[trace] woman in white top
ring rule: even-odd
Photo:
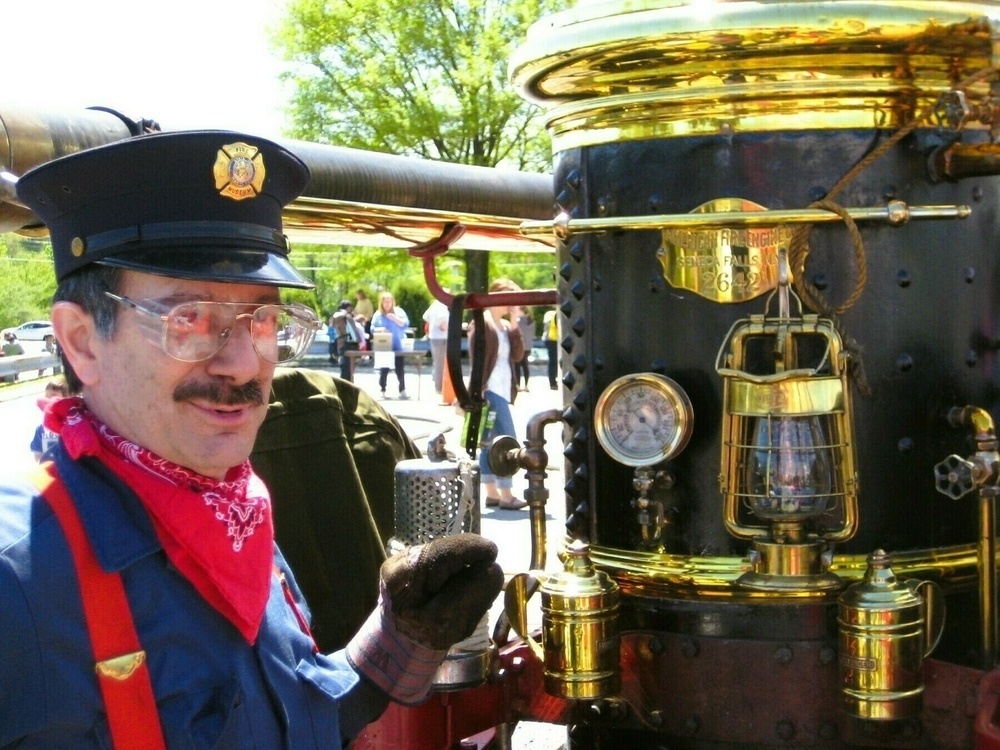
[[[498,435],[509,435],[516,438],[517,434],[510,407],[516,397],[517,389],[515,365],[523,356],[524,348],[518,328],[503,316],[511,314],[508,306],[490,307],[484,311],[484,366],[485,380],[483,388],[483,396],[489,405],[492,426],[484,431],[479,454],[482,492],[486,495],[486,506],[512,510],[517,510],[526,507],[527,503],[516,498],[512,491],[512,478],[494,475],[488,464],[487,456],[489,443]],[[519,287],[508,279],[498,279],[489,287],[489,292],[521,291]],[[469,330],[470,354],[475,342],[475,327],[471,324]]]

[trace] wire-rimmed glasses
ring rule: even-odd
[[[137,301],[105,291],[108,296],[127,308],[139,313],[143,331],[150,341],[159,345],[166,354],[179,361],[196,362],[210,359],[224,347],[239,320],[248,319],[253,347],[262,359],[272,364],[281,364],[293,360],[305,352],[322,325],[312,309],[298,304],[264,304],[191,300],[185,301],[150,299]]]

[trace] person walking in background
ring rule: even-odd
[[[395,305],[394,298],[390,292],[386,291],[380,295],[378,308],[372,317],[371,324],[372,331],[376,332],[380,329],[390,332],[392,339],[392,350],[395,354],[395,370],[399,393],[399,398],[405,400],[409,398],[405,388],[405,358],[402,354],[403,348],[403,341],[409,322],[407,314],[403,309]],[[379,384],[381,397],[385,399],[389,367],[380,367]]]
[[[330,365],[338,365],[337,352],[337,332],[334,320],[334,314],[329,317],[327,324],[328,346],[328,354]]]
[[[547,352],[548,360],[548,365],[547,369],[550,388],[552,390],[558,390],[557,376],[558,372],[558,356],[557,345],[559,332],[558,329],[558,313],[555,308],[546,312],[543,317],[543,336]]]
[[[346,299],[339,304],[338,309],[331,318],[331,336],[336,336],[332,340],[336,347],[337,355],[339,359],[340,377],[345,380],[353,383],[353,366],[352,359],[348,352],[363,350],[366,346],[364,328],[355,320],[353,303]]]
[[[49,334],[44,337],[43,342],[43,346],[45,353],[57,356],[59,356],[59,348],[54,335]],[[52,367],[53,375],[59,375],[61,372],[61,365],[56,365]],[[42,377],[45,368],[43,368],[38,370],[38,377]]]
[[[51,446],[58,441],[58,434],[46,427],[43,422],[37,426],[30,444],[30,448],[36,461],[40,461],[42,457]],[[68,388],[65,378],[60,375],[50,380],[45,387],[43,398],[38,399],[37,403],[43,414],[51,401],[68,396]]]
[[[374,312],[373,304],[364,291],[365,290],[359,288],[356,292],[356,301],[354,305],[354,313],[356,321],[361,325],[367,335],[370,333],[371,323]]]
[[[516,362],[515,371],[515,384],[519,390],[528,391],[529,369],[529,360],[535,333],[535,323],[534,318],[529,308],[521,307],[517,309],[517,324],[524,348],[524,353],[521,359]]]
[[[446,360],[447,338],[450,313],[448,307],[439,300],[435,299],[428,307],[423,315],[427,337],[429,342],[432,359],[433,371],[433,379],[435,391],[438,395],[442,394]]]
[[[483,317],[484,327],[484,374],[483,396],[487,403],[490,413],[487,417],[487,425],[492,421],[492,426],[484,430],[479,456],[482,489],[485,494],[487,507],[497,507],[508,510],[517,510],[526,507],[527,503],[516,498],[512,491],[512,476],[495,476],[488,464],[488,447],[493,438],[499,435],[508,435],[516,438],[517,434],[510,407],[516,397],[517,389],[516,385],[515,364],[523,357],[524,349],[518,327],[505,318],[512,310],[506,306],[498,306],[485,309]],[[489,293],[520,291],[520,287],[508,279],[497,279],[489,288]],[[470,358],[476,344],[474,324],[470,324],[469,330]]]

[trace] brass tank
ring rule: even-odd
[[[978,494],[979,504],[947,501],[936,486],[935,469],[947,455],[966,451],[971,428],[946,417],[957,409],[996,410],[995,310],[1000,309],[1000,260],[995,251],[1000,202],[998,83],[1000,5],[994,2],[865,1],[787,2],[588,1],[535,23],[510,63],[510,78],[524,97],[543,106],[555,153],[556,220],[525,222],[521,231],[557,238],[561,378],[564,397],[567,525],[569,536],[589,542],[592,562],[620,585],[624,722],[584,721],[569,732],[571,750],[611,746],[744,747],[966,747],[972,743],[972,722],[948,701],[942,672],[995,664],[996,620],[990,547],[976,542],[992,536],[992,485]],[[842,338],[850,405],[841,446],[858,459],[827,463],[850,475],[824,480],[830,508],[795,522],[756,518],[750,503],[724,506],[719,476],[747,476],[732,450],[756,451],[725,425],[723,342],[741,319],[786,331],[816,319],[834,326]],[[900,578],[937,581],[950,611],[923,695],[935,713],[909,705],[879,723],[844,709],[838,663],[838,597],[863,578],[872,549],[888,549]],[[620,378],[645,374],[668,377],[690,401],[692,432],[683,450],[647,467],[623,461],[595,441],[595,410],[604,392]],[[804,379],[830,372],[822,352],[808,368],[789,358],[781,365]],[[756,362],[769,354],[750,351],[747,382],[762,382]],[[642,508],[656,508],[655,545],[642,514]],[[772,300],[786,282],[792,303],[783,311]],[[832,415],[801,410],[802,419],[832,421]],[[836,498],[856,495],[857,512]],[[764,405],[761,417],[778,414],[778,405]],[[996,485],[996,471],[986,470],[984,484]]]

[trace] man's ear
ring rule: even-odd
[[[54,303],[51,312],[51,320],[59,346],[83,385],[93,385],[99,378],[97,348],[99,337],[92,316],[76,303],[64,301]]]

